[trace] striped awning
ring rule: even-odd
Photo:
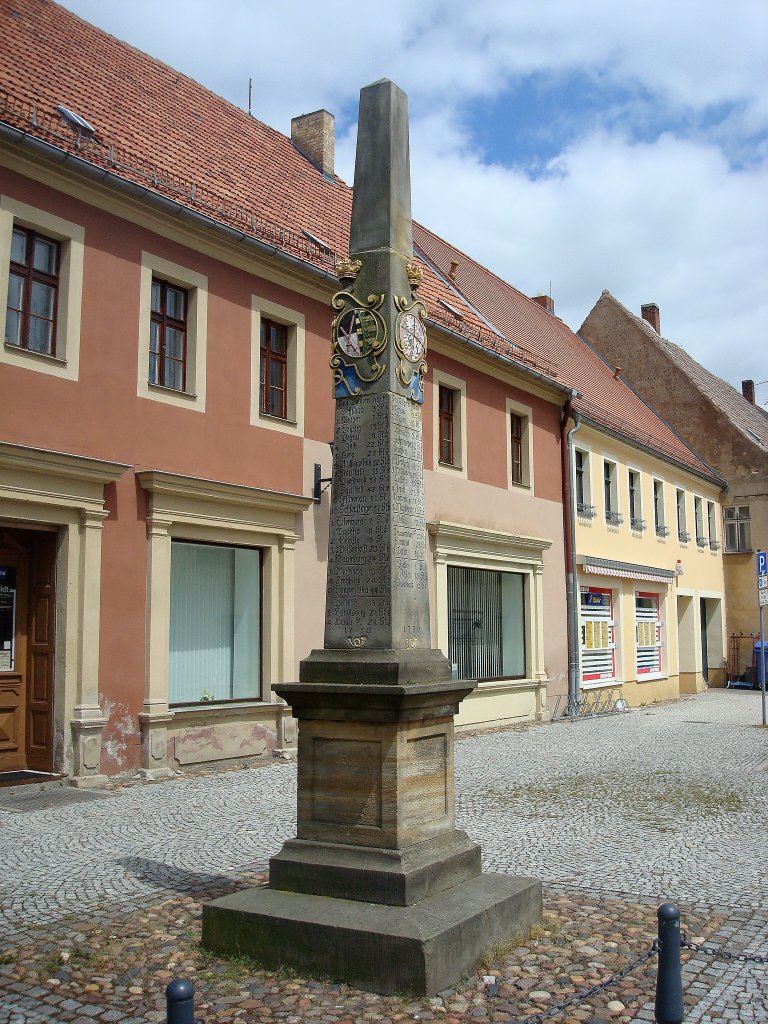
[[[670,570],[596,557],[583,556],[579,561],[582,572],[598,575],[669,585],[676,576],[675,570]]]

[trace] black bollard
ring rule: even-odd
[[[684,1017],[683,995],[680,956],[680,912],[675,904],[668,902],[661,905],[657,910],[659,959],[655,1005],[655,1017],[657,1024],[682,1024]]]
[[[181,979],[175,979],[166,987],[167,1019],[167,1024],[195,1024],[194,1015],[194,986],[188,981]]]

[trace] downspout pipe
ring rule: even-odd
[[[575,489],[573,482],[573,436],[580,427],[581,414],[573,409],[573,401],[578,395],[573,391],[562,408],[561,431],[561,458],[566,588],[568,670],[568,714],[576,714],[580,695],[579,660],[579,598],[576,562],[575,530],[576,512]],[[572,419],[573,426],[567,426]]]

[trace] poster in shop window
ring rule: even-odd
[[[16,569],[12,566],[0,566],[0,671],[11,671],[14,667],[15,645],[16,580]]]

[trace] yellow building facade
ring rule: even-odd
[[[636,707],[700,691],[708,685],[722,684],[726,651],[720,488],[715,482],[585,423],[573,435],[573,475],[576,512],[575,543],[579,597],[580,685],[582,697],[604,690]]]

